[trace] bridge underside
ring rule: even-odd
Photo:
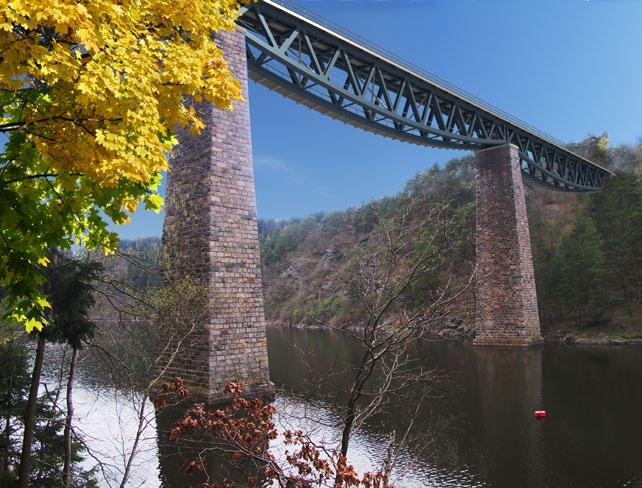
[[[520,169],[525,176],[552,189],[563,191],[594,191],[600,188],[609,171],[570,151],[560,141],[458,89],[419,68],[315,15],[288,0],[263,0],[253,4],[238,21],[246,30],[247,56],[250,76],[259,83],[315,110],[354,126],[392,138],[416,144],[445,148],[477,150],[509,143],[519,147]]]

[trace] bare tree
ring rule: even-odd
[[[344,378],[347,374],[351,379],[346,390],[336,398],[336,410],[341,434],[340,452],[347,457],[351,438],[367,419],[393,405],[404,404],[409,398],[416,402],[407,426],[411,429],[422,402],[431,395],[430,387],[445,376],[443,372],[425,368],[408,350],[414,343],[427,338],[444,322],[460,314],[472,297],[469,292],[475,276],[475,266],[470,262],[466,280],[457,280],[449,262],[449,255],[458,244],[459,224],[447,205],[433,206],[429,214],[418,218],[413,213],[419,210],[411,200],[401,211],[386,216],[376,211],[374,229],[368,242],[353,253],[351,289],[361,322],[360,327],[352,328],[327,326],[339,331],[358,343],[360,354],[355,366],[343,366],[339,372]],[[396,454],[409,437],[409,429],[398,439],[392,438],[383,468],[389,478],[395,465]],[[325,371],[321,373],[322,381],[328,382],[338,373]],[[419,300],[411,294],[418,288],[426,293]],[[313,315],[308,315],[316,322],[325,325]],[[425,281],[430,281],[430,286],[418,286]],[[315,385],[314,391],[322,390],[320,385]]]
[[[205,323],[207,299],[205,292],[198,284],[187,278],[168,280],[164,286],[152,289],[136,289],[122,277],[122,273],[108,273],[96,287],[98,305],[94,318],[100,325],[100,333],[87,343],[89,351],[94,357],[93,366],[114,389],[115,400],[126,405],[135,417],[135,425],[133,433],[122,426],[120,447],[120,463],[115,463],[86,447],[101,469],[109,484],[122,487],[129,486],[136,458],[140,455],[141,444],[155,420],[156,411],[153,403],[178,357],[195,344],[196,338],[194,332]],[[147,265],[132,257],[122,253],[117,259],[119,264],[130,263],[144,271]],[[105,267],[113,269],[113,264]]]

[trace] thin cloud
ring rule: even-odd
[[[300,175],[291,169],[287,164],[280,160],[273,157],[261,156],[254,159],[254,164],[256,168],[262,168],[285,175],[291,183],[300,188],[323,198],[331,199],[332,195],[316,187]]]
[[[286,174],[291,177],[298,178],[295,172],[290,169],[285,163],[277,159],[270,157],[259,157],[254,159],[255,166],[261,167]]]

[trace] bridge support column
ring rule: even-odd
[[[187,277],[202,290],[204,304],[202,317],[190,336],[183,341],[181,350],[173,359],[163,376],[167,378],[179,376],[186,380],[193,395],[214,402],[226,400],[223,390],[228,382],[244,382],[248,388],[248,394],[257,396],[271,394],[272,386],[269,376],[256,212],[247,81],[247,70],[244,31],[221,33],[218,40],[235,75],[242,83],[245,102],[235,103],[233,112],[215,109],[208,103],[198,107],[207,127],[196,136],[184,130],[179,133],[179,144],[172,160],[167,189],[167,201],[162,244],[166,283],[177,283]],[[195,311],[186,309],[194,304],[185,302],[186,310],[178,312],[183,318],[167,326],[165,339],[170,341],[170,347],[165,347],[163,366],[168,364],[168,355],[190,327]]]
[[[524,190],[520,168],[520,158],[517,146],[507,145],[476,151],[476,257],[478,269],[478,277],[476,287],[476,334],[474,346],[529,346],[541,342],[541,337],[529,231]]]

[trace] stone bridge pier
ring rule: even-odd
[[[227,382],[245,382],[250,395],[269,395],[273,389],[269,376],[254,185],[247,78],[247,69],[244,30],[221,33],[218,38],[229,65],[242,84],[245,101],[236,103],[232,112],[215,109],[208,103],[198,107],[206,125],[201,134],[194,135],[185,131],[179,132],[179,143],[172,161],[167,186],[167,202],[162,241],[165,284],[170,285],[187,278],[201,289],[207,303],[200,324],[185,338],[195,311],[186,308],[194,305],[186,300],[183,305],[187,310],[177,312],[186,319],[169,321],[159,344],[163,359],[160,363],[164,378],[180,377],[186,380],[193,395],[214,402],[226,399],[223,390]],[[178,355],[173,353],[182,339]]]
[[[540,326],[524,188],[520,167],[519,149],[514,145],[509,144],[477,151],[475,155],[476,171],[476,259],[477,263],[476,300],[476,334],[474,346],[531,346],[541,342]]]

